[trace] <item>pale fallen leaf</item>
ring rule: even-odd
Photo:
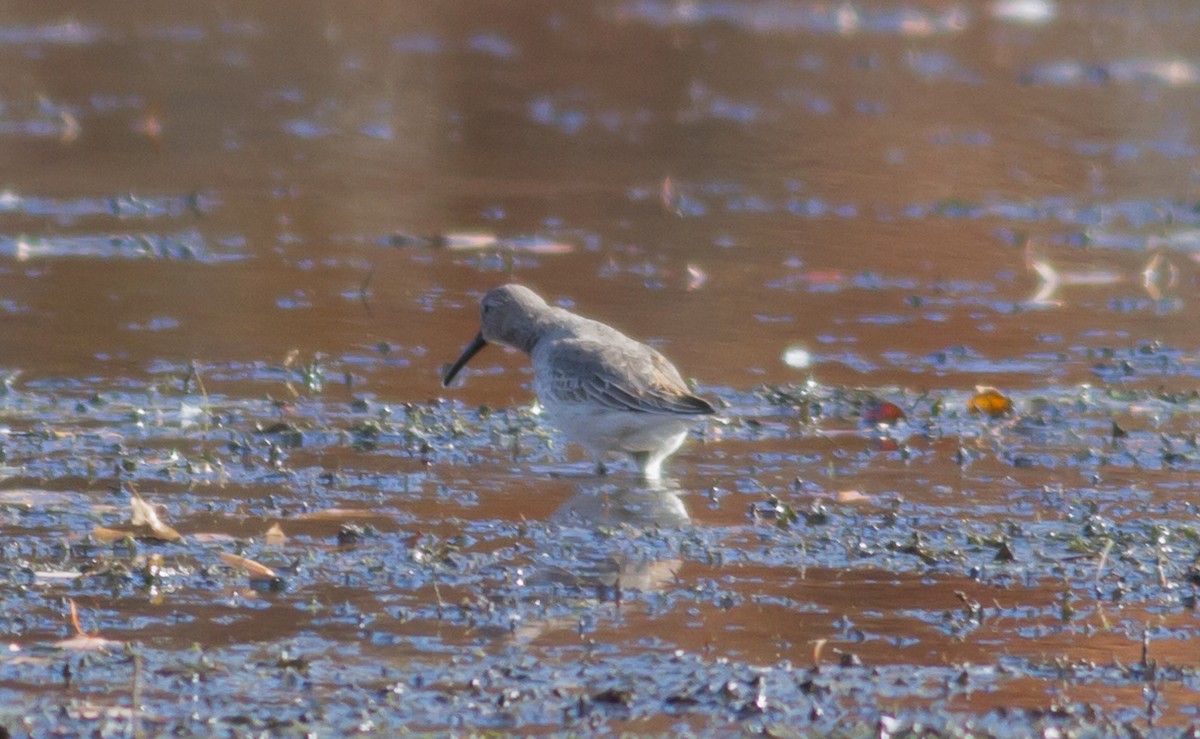
[[[870,497],[856,490],[845,490],[843,491],[838,491],[835,495],[835,500],[840,503],[848,503],[868,500]]]
[[[173,528],[161,521],[154,507],[143,499],[136,491],[131,491],[131,523],[136,526],[144,525],[149,528],[154,537],[168,542],[180,540],[182,536]]]
[[[34,571],[34,577],[39,580],[56,581],[68,581],[77,579],[82,577],[82,573],[75,571]]]
[[[827,642],[827,639],[817,639],[812,642],[813,646],[813,651],[812,655],[814,664],[818,664],[820,662],[823,649]]]
[[[1058,10],[1053,0],[993,0],[989,6],[989,11],[995,18],[1008,22],[1019,23],[1031,25],[1041,25],[1052,21],[1057,14]]]
[[[197,423],[204,413],[204,408],[200,405],[190,404],[185,401],[181,401],[179,413],[179,422],[182,428]]]
[[[236,537],[228,534],[212,532],[202,532],[198,533],[193,533],[189,534],[189,540],[201,543],[226,543],[236,541]]]
[[[102,543],[111,543],[123,540],[128,537],[133,537],[137,535],[133,532],[129,532],[96,525],[92,532],[92,537],[96,540]]]
[[[251,580],[273,580],[277,578],[276,573],[270,568],[254,560],[229,553],[222,552],[218,555],[228,565],[245,570],[249,575]]]
[[[440,235],[438,243],[444,248],[453,251],[460,251],[477,250],[497,246],[498,240],[494,233],[482,232],[450,232]]]
[[[286,537],[279,523],[275,522],[264,534],[264,542],[270,545],[281,546],[286,542]]]
[[[1060,305],[1061,301],[1057,299],[1056,295],[1061,283],[1061,279],[1057,270],[1050,264],[1043,260],[1031,260],[1028,265],[1038,275],[1040,282],[1037,290],[1028,302],[1037,305]]]
[[[682,210],[680,206],[680,199],[673,182],[672,178],[668,175],[663,180],[660,187],[660,203],[664,211],[676,215],[682,215]]]
[[[122,646],[121,642],[96,636],[78,635],[51,643],[54,648],[76,651],[101,651]]]
[[[332,521],[359,518],[391,518],[383,514],[367,509],[328,508],[304,513],[295,516],[292,520],[319,521],[325,520]]]
[[[1120,273],[1110,269],[1097,268],[1089,270],[1070,271],[1061,274],[1063,284],[1069,285],[1092,286],[1106,286],[1120,283],[1125,281],[1126,277]]]
[[[66,493],[34,488],[18,488],[0,491],[0,505],[7,505],[45,508],[49,507],[66,509],[80,504],[80,496],[71,495]]]
[[[131,494],[130,509],[131,507],[131,523],[136,526],[139,525],[150,525],[151,522],[160,522],[157,513],[151,506],[135,492]]]
[[[835,438],[860,436],[863,432],[858,429],[817,429],[814,433],[818,436],[826,438]]]
[[[1148,295],[1154,300],[1161,300],[1163,296],[1163,288],[1174,288],[1178,283],[1179,272],[1175,265],[1168,260],[1160,253],[1156,253],[1145,266],[1142,271],[1142,284]]]
[[[60,134],[60,141],[67,144],[72,143],[78,139],[81,133],[82,128],[77,118],[69,112],[64,111],[60,111],[59,115],[62,126]]]
[[[121,723],[123,725],[130,725],[134,717],[134,710],[128,707],[102,705],[98,705],[88,702],[76,702],[63,709],[64,716],[74,721],[96,722],[103,719]]]
[[[121,646],[121,642],[87,634],[80,625],[77,608],[73,599],[69,599],[70,615],[71,624],[76,632],[74,636],[54,642],[52,646],[61,649],[80,651],[102,651],[110,647]]]
[[[52,665],[59,658],[48,654],[30,654],[20,653],[20,649],[19,645],[12,644],[9,649],[10,654],[5,657],[4,661],[7,666],[28,665]]]
[[[505,240],[498,245],[512,251],[545,255],[551,255],[571,253],[576,249],[573,244],[535,237],[531,238],[518,238]]]

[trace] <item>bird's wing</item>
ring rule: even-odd
[[[673,365],[655,349],[628,339],[615,343],[578,339],[558,340],[549,350],[545,367],[549,372],[547,388],[557,399],[565,401],[595,403],[612,410],[685,415],[703,415],[716,413],[707,401],[692,394]]]

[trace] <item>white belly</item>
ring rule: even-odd
[[[572,441],[581,445],[597,458],[608,452],[654,452],[669,448],[668,454],[678,447],[686,437],[689,423],[677,416],[609,410],[587,404],[552,402],[541,399],[547,418]]]

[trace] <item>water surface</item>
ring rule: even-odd
[[[1195,161],[1200,12],[1185,2],[1084,3],[1020,0],[932,4],[643,2],[395,5],[307,2],[283,12],[271,3],[162,4],[136,10],[49,3],[10,9],[0,29],[7,84],[0,93],[0,520],[6,654],[1,669],[0,721],[11,733],[509,730],[896,732],[920,725],[1003,733],[1191,726],[1195,716],[1196,382],[1200,326],[1193,319],[1200,227]],[[511,280],[660,347],[731,420],[703,427],[672,462],[665,489],[645,489],[623,468],[603,480],[535,413],[525,357],[489,348],[450,390],[439,375],[476,331],[478,295]],[[161,543],[129,525],[131,490],[150,501],[183,539]],[[1016,403],[1011,416],[984,419],[968,410],[977,385],[996,386]],[[221,554],[245,556],[274,569],[278,581],[255,580]],[[879,399],[899,405],[907,419],[880,427]],[[83,631],[113,644],[72,643],[71,600]],[[97,526],[144,535],[107,540]]]

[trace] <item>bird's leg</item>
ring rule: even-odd
[[[661,479],[661,465],[670,452],[661,450],[657,452],[649,451],[641,451],[629,452],[634,460],[643,479],[653,481]]]
[[[595,466],[595,474],[598,476],[604,476],[608,474],[608,470],[604,463],[604,456],[603,452],[592,452],[590,455]]]

